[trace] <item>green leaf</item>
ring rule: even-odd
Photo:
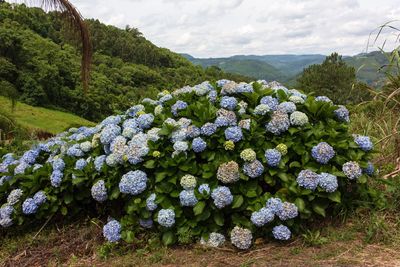
[[[196,216],[202,213],[206,205],[204,201],[199,201],[193,208],[194,215]]]
[[[68,212],[67,208],[64,206],[61,208],[61,214],[64,216],[66,216]]]
[[[316,204],[313,204],[313,208],[314,212],[315,212],[320,215],[324,217],[326,216],[325,209],[323,206],[318,203],[314,203]]]
[[[233,201],[232,206],[233,210],[235,208],[239,208],[243,203],[243,197],[240,195],[235,195]]]
[[[290,163],[289,166],[291,168],[297,167],[301,167],[301,164],[299,163],[300,162],[294,161]]]
[[[154,176],[156,176],[156,182],[161,182],[167,175],[167,173],[165,172],[160,172],[162,173],[158,173]]]
[[[175,236],[173,232],[171,231],[167,231],[169,232],[164,232],[162,236],[162,241],[164,245],[169,246],[167,245],[172,245],[175,241]]]
[[[64,203],[68,205],[69,204],[73,201],[73,195],[71,194],[66,194],[64,197]]]
[[[296,198],[295,203],[295,204],[298,208],[300,212],[303,212],[305,209],[305,204],[304,200],[300,198]]]
[[[341,203],[341,193],[340,191],[336,191],[334,192],[330,194],[329,194],[328,198],[333,201],[339,203]]]
[[[246,192],[246,196],[251,198],[252,197],[256,197],[257,196],[257,192],[255,190],[251,190]]]
[[[215,223],[220,226],[223,226],[224,224],[224,218],[222,214],[217,212],[218,213],[215,213],[213,218],[214,218]]]
[[[146,168],[149,169],[155,168],[155,166],[156,162],[154,160],[150,160],[146,162],[142,165]]]
[[[128,243],[133,243],[135,236],[133,232],[134,231],[126,231],[126,235],[124,239],[124,241],[126,241]]]

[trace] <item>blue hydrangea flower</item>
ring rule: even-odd
[[[103,228],[103,236],[110,242],[116,242],[120,240],[121,236],[121,228],[122,228],[119,222],[114,219],[111,219]]]
[[[290,123],[295,126],[302,126],[306,125],[309,121],[308,117],[305,113],[298,111],[294,111],[290,116]]]
[[[264,171],[264,167],[260,161],[256,160],[255,160],[251,162],[246,162],[243,167],[243,172],[248,176],[251,178],[255,178],[261,176]]]
[[[217,97],[217,91],[213,90],[212,90],[208,93],[207,97],[211,103],[214,103],[216,101]]]
[[[173,97],[171,94],[167,94],[163,96],[159,99],[160,104],[161,103],[164,103],[174,98]]]
[[[113,124],[111,124],[104,127],[100,134],[100,142],[103,144],[110,144],[117,136],[121,134],[121,127],[118,126]]]
[[[156,210],[158,206],[155,202],[156,198],[156,194],[154,193],[152,193],[146,200],[146,209],[150,211],[152,211]]]
[[[183,152],[187,150],[188,150],[188,143],[184,141],[179,141],[175,142],[173,146],[174,150],[179,152]]]
[[[320,143],[312,148],[311,154],[314,159],[318,162],[322,164],[326,164],[335,156],[335,152],[332,146],[325,142],[320,142]]]
[[[118,155],[111,153],[113,154],[109,154],[106,158],[105,161],[108,166],[113,167],[117,166],[118,164],[121,160],[121,159]]]
[[[241,84],[240,82],[236,88],[236,93],[252,93],[254,92],[253,88],[251,84],[249,84],[242,82]]]
[[[272,197],[273,198],[268,199],[268,201],[266,203],[266,208],[270,210],[276,215],[281,211],[283,207],[283,203],[281,199]]]
[[[192,144],[192,148],[195,153],[197,153],[201,152],[205,150],[207,146],[206,142],[202,139],[202,138],[198,137],[194,139],[193,138]]]
[[[138,125],[141,129],[145,129],[150,128],[152,123],[153,123],[154,119],[154,115],[150,114],[141,114],[137,119]]]
[[[187,135],[189,138],[193,138],[198,137],[201,133],[201,132],[200,128],[197,127],[193,125],[190,125],[187,129]]]
[[[203,184],[199,186],[198,189],[199,193],[208,195],[209,193],[210,195],[210,188],[208,184]]]
[[[120,123],[121,121],[121,117],[119,116],[110,116],[106,118],[99,124],[104,126],[111,125],[116,125]]]
[[[345,106],[341,105],[338,105],[339,108],[334,111],[334,113],[336,117],[339,121],[346,122],[350,122],[349,112],[347,108]]]
[[[12,206],[19,202],[20,199],[23,193],[23,190],[19,189],[13,189],[9,194],[7,198],[7,203]]]
[[[5,182],[9,181],[12,177],[10,176],[4,176],[0,177],[0,186],[2,186]]]
[[[362,174],[362,170],[357,162],[351,161],[349,162],[345,162],[347,163],[343,164],[342,169],[345,175],[351,180],[353,180],[359,178]]]
[[[91,191],[92,198],[99,202],[103,202],[108,199],[107,191],[104,180],[99,180],[92,186]]]
[[[122,179],[120,180],[119,187],[121,193],[129,194],[133,195],[137,195],[141,193],[146,189],[147,183],[147,176],[145,172],[138,170],[134,171],[131,171],[122,176]]]
[[[30,165],[24,161],[21,161],[16,167],[14,170],[14,173],[15,175],[20,174],[24,174],[26,169],[32,166]]]
[[[21,160],[29,164],[34,164],[36,161],[36,159],[39,155],[39,151],[37,150],[33,150],[33,149],[25,152],[21,158]]]
[[[230,82],[231,81],[226,79],[223,79],[219,80],[216,82],[218,87],[221,87]]]
[[[231,204],[233,200],[233,196],[229,188],[225,186],[219,186],[213,190],[211,194],[211,196],[214,201],[215,206],[220,209],[226,206]]]
[[[338,186],[338,181],[336,176],[328,173],[320,173],[322,174],[318,175],[318,185],[327,192],[330,193],[334,192],[337,190]]]
[[[221,233],[211,232],[207,241],[202,237],[200,240],[200,244],[203,245],[216,248],[222,246],[225,242],[226,241],[224,235],[220,234]]]
[[[178,112],[181,110],[185,109],[189,106],[188,105],[186,102],[179,100],[173,105],[172,104],[171,111],[174,116],[178,116]]]
[[[225,131],[225,138],[234,142],[237,142],[241,140],[243,136],[241,128],[237,126],[232,126],[234,127],[228,127]]]
[[[75,168],[77,170],[82,170],[86,167],[87,163],[88,162],[84,159],[80,159],[76,161]]]
[[[36,213],[38,208],[38,207],[33,198],[28,198],[23,202],[22,207],[22,209],[23,213],[27,215]]]
[[[319,180],[319,178],[318,174],[310,170],[306,169],[307,170],[302,170],[298,175],[296,180],[299,185],[300,186],[307,189],[314,190],[317,188]]]
[[[33,199],[36,205],[40,206],[41,205],[47,201],[47,197],[44,191],[38,191],[33,197]]]
[[[277,225],[279,226],[275,226],[272,231],[274,238],[278,240],[289,240],[291,236],[291,232],[289,228],[283,225]]]
[[[282,207],[282,208],[277,214],[280,220],[285,220],[292,219],[298,216],[298,209],[296,205],[292,203],[288,202],[283,202]]]
[[[276,149],[267,149],[265,152],[265,157],[267,161],[267,165],[271,166],[272,167],[277,167],[279,164],[281,160],[281,153]]]
[[[368,165],[367,167],[363,169],[363,172],[370,176],[373,176],[375,172],[374,165],[373,166],[372,161],[371,163],[369,160]]]
[[[333,103],[331,99],[330,99],[326,96],[317,96],[315,99],[315,101],[324,102],[331,103],[331,104]]]
[[[13,220],[12,220],[11,216],[14,211],[14,208],[10,205],[7,204],[2,207],[0,207],[0,226],[4,227],[5,228],[10,226],[13,224]]]
[[[274,134],[275,135],[280,135],[281,133],[285,132],[289,129],[290,125],[289,117],[287,113],[279,110],[273,112],[271,119],[271,121],[266,124],[266,130]]]
[[[266,224],[274,220],[274,212],[269,209],[264,207],[257,211],[252,213],[251,218],[252,223],[258,227],[264,226]]]
[[[157,220],[160,225],[168,228],[171,227],[175,224],[175,212],[171,209],[161,209],[158,213]]]
[[[369,151],[373,149],[373,144],[368,136],[366,136],[356,135],[354,138],[354,142],[364,151]]]
[[[50,177],[51,183],[52,186],[55,187],[59,187],[62,181],[63,175],[63,173],[62,172],[58,170],[54,170],[51,175]]]
[[[277,109],[285,112],[291,114],[289,113],[294,113],[292,112],[296,111],[296,105],[292,102],[283,102],[278,105]]]
[[[152,228],[153,226],[153,221],[150,217],[150,219],[139,219],[139,223],[141,227],[148,229]]]
[[[279,101],[278,99],[271,96],[265,96],[260,100],[260,104],[264,104],[269,106],[270,110],[274,111],[277,110],[278,104],[279,106]]]
[[[183,206],[187,206],[192,207],[197,204],[198,201],[194,193],[194,190],[182,190],[179,195],[181,205]]]
[[[234,110],[236,107],[238,102],[237,101],[235,97],[233,97],[225,96],[221,98],[220,105],[223,108],[230,110]]]
[[[106,155],[99,155],[101,156],[97,156],[94,161],[94,164],[96,171],[100,172],[103,166],[106,159]]]

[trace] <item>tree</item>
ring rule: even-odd
[[[360,101],[360,87],[356,86],[356,78],[355,69],[345,63],[341,55],[337,53],[332,53],[331,55],[326,57],[325,61],[321,64],[314,64],[304,69],[301,75],[297,80],[297,87],[306,92],[314,92],[318,95],[326,95],[336,103],[344,104],[358,102]]]
[[[85,92],[88,90],[89,82],[89,77],[91,58],[91,46],[89,33],[88,28],[82,16],[78,10],[67,0],[41,0],[37,2],[39,2],[48,9],[59,11],[61,12],[63,16],[70,24],[75,33],[77,33],[82,44],[81,76],[83,85]],[[2,1],[0,0],[0,4]]]

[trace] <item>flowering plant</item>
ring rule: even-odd
[[[132,242],[136,233],[150,229],[160,232],[163,242],[168,245],[178,241],[181,232],[206,245],[219,246],[228,238],[239,249],[249,249],[255,237],[271,236],[278,240],[288,240],[302,221],[324,215],[332,208],[342,205],[355,191],[348,188],[365,188],[368,175],[375,174],[370,161],[374,147],[368,136],[352,135],[348,132],[349,112],[344,106],[335,105],[326,97],[308,96],[294,89],[290,90],[275,82],[269,83],[262,81],[249,84],[221,80],[213,85],[207,82],[191,87],[187,86],[172,92],[164,91],[154,100],[146,99],[123,114],[108,117],[95,127],[72,128],[43,143],[39,144],[19,157],[11,153],[3,155],[0,166],[0,226],[5,227],[46,218],[56,213],[66,216],[91,209],[101,211],[110,217],[103,230],[104,237],[110,242],[124,241]]]

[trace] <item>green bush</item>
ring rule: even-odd
[[[300,225],[343,207],[351,205],[360,195],[368,194],[367,176],[374,173],[371,163],[372,142],[365,136],[353,136],[349,131],[349,115],[345,106],[336,106],[326,97],[307,96],[295,90],[289,90],[276,83],[261,82],[249,84],[220,80],[214,85],[206,82],[194,87],[185,87],[171,93],[162,91],[155,100],[146,99],[123,114],[109,117],[94,128],[73,128],[28,151],[16,162],[12,154],[3,155],[0,199],[4,204],[0,213],[0,225],[9,226],[47,218],[53,214],[68,216],[96,210],[97,214],[110,216],[102,234],[112,243],[121,239],[132,243],[137,233],[149,228],[159,232],[165,244],[186,243],[201,239],[202,243],[212,246],[221,245],[228,234],[231,242],[240,249],[248,249],[254,237],[266,237],[270,235],[279,240],[288,240],[291,235],[289,227],[297,232]]]

